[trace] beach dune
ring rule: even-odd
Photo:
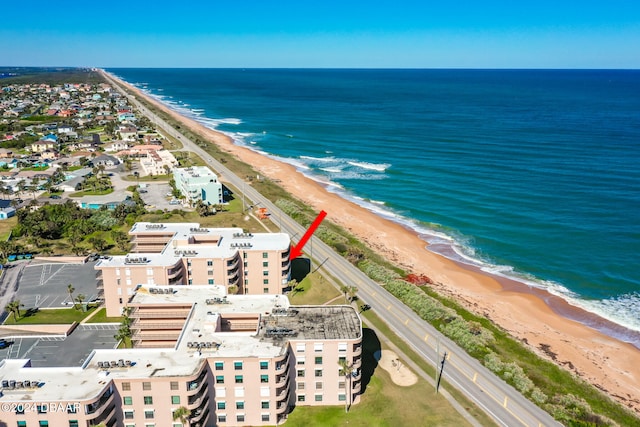
[[[408,272],[427,275],[435,282],[438,291],[453,298],[475,313],[487,317],[542,356],[568,369],[605,392],[640,415],[640,351],[632,345],[618,340],[573,319],[588,315],[543,291],[534,291],[522,285],[488,275],[476,269],[462,265],[427,250],[425,241],[413,232],[341,197],[328,191],[318,183],[305,177],[292,166],[267,157],[235,144],[228,136],[207,128],[195,121],[180,115],[127,83],[116,79],[121,84],[157,108],[164,111],[190,129],[204,136],[223,150],[232,154],[242,161],[253,166],[259,173],[277,182],[295,197],[319,211],[324,210],[328,213],[327,219],[345,228],[386,258],[402,267]]]

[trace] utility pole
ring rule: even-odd
[[[439,388],[445,363],[447,356],[447,352],[445,351],[441,362],[441,366],[436,386],[436,393],[438,393]]]

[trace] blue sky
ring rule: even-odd
[[[68,1],[56,4],[35,0],[26,4],[16,1],[4,2],[0,10],[0,65],[130,67],[285,67],[470,68],[640,68],[640,0],[527,1],[429,1],[351,1],[227,0],[155,2],[132,1],[116,3]]]

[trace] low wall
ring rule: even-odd
[[[34,336],[51,335],[62,336],[66,336],[77,326],[77,322],[73,324],[49,324],[27,325],[18,325],[0,326],[0,337],[5,337]]]
[[[35,261],[48,262],[73,263],[78,264],[84,264],[87,260],[87,256],[57,256],[45,257],[37,256],[33,258]]]

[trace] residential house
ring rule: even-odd
[[[132,141],[136,141],[137,139],[137,133],[138,131],[137,127],[129,124],[127,125],[123,125],[119,126],[118,131],[120,134],[122,140]]]
[[[14,216],[16,214],[16,210],[12,205],[11,207],[11,202],[10,200],[0,199],[0,220],[5,220],[9,218]]]
[[[131,146],[128,142],[122,141],[113,141],[113,142],[104,146],[104,151],[107,152],[118,152],[124,150],[128,150]]]
[[[179,164],[171,152],[167,150],[147,150],[147,156],[141,159],[140,163],[143,170],[143,175],[165,175],[169,173]]]
[[[121,162],[115,157],[110,155],[100,155],[91,160],[91,164],[93,164],[93,166],[103,166],[107,168],[112,168],[117,165]]]
[[[35,153],[40,153],[49,150],[57,149],[57,142],[50,140],[40,140],[31,144],[30,147],[31,151]]]

